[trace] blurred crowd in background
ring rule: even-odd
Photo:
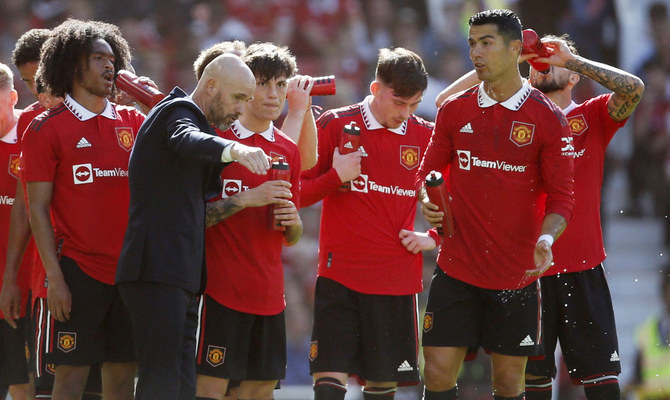
[[[416,114],[433,121],[437,110],[433,102],[438,92],[471,68],[466,41],[469,16],[483,9],[509,7],[518,13],[525,28],[534,28],[540,35],[569,33],[583,56],[623,68],[642,77],[646,85],[644,97],[626,128],[616,136],[626,136],[611,154],[605,174],[625,170],[628,177],[626,204],[619,213],[629,217],[656,217],[667,222],[670,211],[670,37],[669,0],[632,2],[642,10],[635,20],[626,1],[609,0],[570,0],[548,1],[525,0],[254,0],[3,0],[0,4],[0,60],[8,64],[17,38],[30,28],[52,28],[68,17],[103,20],[118,25],[133,49],[133,65],[138,75],[149,76],[166,93],[177,85],[189,93],[197,83],[191,66],[201,50],[221,41],[238,39],[248,43],[267,41],[288,46],[298,59],[299,73],[315,76],[336,75],[337,95],[314,98],[314,104],[327,109],[358,102],[368,93],[379,48],[403,46],[422,56],[430,75],[428,89]],[[306,230],[298,245],[285,249],[286,290],[289,361],[286,384],[310,383],[307,359],[311,321],[312,293],[316,276],[319,205],[300,210]],[[593,96],[602,88],[584,79],[575,92],[577,102]],[[15,86],[19,92],[19,109],[34,101],[24,84],[17,81]],[[427,289],[436,254],[425,254],[425,285]],[[474,379],[486,373],[483,367],[470,369]],[[630,32],[634,32],[636,45],[629,52]],[[418,213],[417,230],[428,226]],[[667,227],[662,241],[670,245]]]

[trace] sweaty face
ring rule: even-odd
[[[256,78],[256,89],[252,100],[245,106],[245,119],[253,119],[255,122],[264,123],[276,120],[280,116],[284,106],[287,94],[288,85],[287,84],[287,77],[280,77],[267,80],[260,78]]]
[[[518,55],[511,50],[511,43],[506,44],[503,37],[499,34],[497,26],[493,24],[486,24],[484,25],[474,25],[470,27],[468,41],[470,48],[470,57],[478,77],[481,81],[493,81],[508,72],[510,68],[517,68],[517,63]]]
[[[24,81],[33,95],[37,98],[37,92],[36,88],[35,75],[38,68],[39,62],[28,62],[17,67],[22,81]]]
[[[545,74],[538,72],[531,67],[530,70],[530,84],[545,94],[565,89],[568,85],[570,76],[570,71],[564,68],[553,66],[551,66],[549,72]]]
[[[88,57],[81,60],[80,65],[81,72],[75,82],[75,86],[79,86],[94,95],[101,97],[107,97],[111,95],[114,82],[114,65],[115,57],[112,48],[105,40],[99,39],[94,39],[92,50]]]
[[[372,85],[377,85],[373,92],[374,98],[371,107],[373,114],[380,124],[387,128],[393,129],[401,126],[417,108],[422,99],[423,93],[420,92],[409,98],[404,98],[396,96],[391,88],[380,82],[376,82]]]

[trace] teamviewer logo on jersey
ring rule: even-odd
[[[222,198],[227,198],[234,195],[239,194],[242,190],[242,181],[240,180],[228,179],[224,179],[223,184]]]
[[[351,191],[357,192],[368,193],[368,175],[362,173],[359,177],[351,181]]]
[[[470,151],[458,150],[457,149],[457,153],[459,162],[459,167],[464,170],[470,170],[471,168],[471,155]]]
[[[75,185],[82,184],[93,183],[93,172],[92,165],[89,163],[85,164],[72,165],[73,173],[73,179]]]

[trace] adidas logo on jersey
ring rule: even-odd
[[[463,126],[460,130],[461,133],[474,133],[474,132],[470,123],[468,122],[467,124]]]
[[[353,147],[352,143],[351,142],[347,142],[343,147],[348,149],[352,149]]]
[[[400,372],[409,371],[413,371],[414,369],[409,363],[406,359],[398,368],[397,371]]]
[[[530,335],[527,335],[519,344],[519,346],[531,346],[535,345],[534,341],[531,339]]]
[[[619,355],[618,355],[617,351],[614,351],[611,355],[610,360],[611,362],[615,362],[620,361]]]
[[[76,148],[83,148],[92,147],[91,143],[87,141],[87,139],[83,137],[79,140],[79,141],[76,146]]]

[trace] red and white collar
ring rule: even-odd
[[[262,132],[255,132],[245,128],[239,120],[236,120],[231,127],[231,130],[238,139],[245,139],[250,137],[256,134],[261,136],[271,143],[275,141],[274,131],[274,127],[272,122],[270,122],[269,128]]]
[[[485,108],[490,107],[498,103],[504,107],[512,111],[518,111],[532,92],[532,87],[525,79],[521,88],[512,96],[508,99],[502,102],[499,102],[489,97],[484,88],[484,81],[479,85],[478,94],[478,104],[480,108]]]
[[[115,110],[113,104],[107,99],[105,99],[106,103],[105,108],[101,114],[96,114],[87,109],[73,99],[70,94],[66,94],[63,104],[81,121],[86,121],[95,117],[100,116],[113,120],[117,119]]]
[[[359,103],[363,120],[365,124],[367,130],[386,129],[397,134],[402,135],[406,135],[407,123],[406,119],[398,128],[393,128],[393,129],[384,127],[383,125],[376,120],[370,108],[370,102],[374,96],[369,95],[360,103]]]

